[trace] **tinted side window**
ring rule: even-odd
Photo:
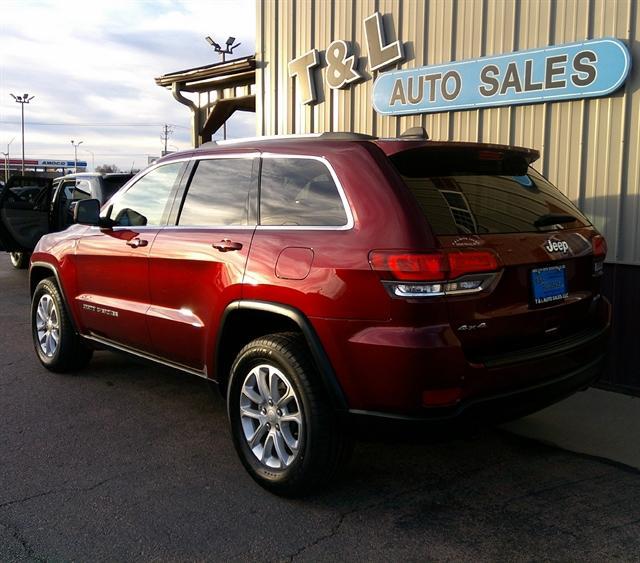
[[[111,217],[118,226],[153,226],[162,225],[165,219],[163,215],[173,188],[178,180],[183,163],[170,163],[159,167],[149,172],[129,188],[126,192],[119,195],[113,203]]]
[[[260,225],[297,226],[343,226],[347,224],[347,216],[337,188],[328,168],[321,162],[312,159],[292,158],[266,158],[262,160],[260,218]]]
[[[91,184],[89,180],[78,180],[78,181],[72,193],[72,201],[77,201],[91,198]]]
[[[253,159],[247,158],[238,159],[219,159],[203,160],[198,162],[188,189],[179,219],[179,225],[186,226],[248,225],[250,221],[250,205],[252,194],[252,183]]]

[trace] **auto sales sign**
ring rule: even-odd
[[[567,44],[445,64],[381,73],[375,81],[373,88],[373,105],[376,111],[385,115],[402,115],[553,101],[604,96],[614,91],[623,84],[630,70],[630,56],[625,44],[614,38],[605,38]]]

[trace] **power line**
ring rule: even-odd
[[[129,152],[125,153],[102,153],[94,152],[94,156],[107,157],[121,157],[142,156],[146,156],[150,155],[155,152],[153,151],[142,153],[133,153]],[[25,158],[27,159],[37,157],[50,157],[59,156],[64,157],[68,155],[68,153],[48,153],[31,153]]]
[[[34,126],[55,126],[78,127],[156,127],[163,124],[159,123],[59,123],[37,122],[29,122],[25,121],[25,125]],[[20,121],[0,121],[0,124],[20,124]],[[190,127],[173,124],[168,124],[169,126],[184,129],[188,129]]]

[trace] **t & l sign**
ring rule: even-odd
[[[603,96],[612,92],[622,85],[630,70],[630,57],[626,46],[616,38],[607,38],[561,45],[484,58],[389,72],[379,75],[373,86],[373,105],[377,112],[386,115],[402,115],[508,105],[512,105]]]
[[[374,83],[372,101],[375,110],[382,115],[403,115],[575,99],[603,96],[613,92],[623,84],[629,72],[631,64],[630,54],[624,43],[614,38],[603,38],[481,58],[379,73]],[[318,49],[312,49],[291,61],[288,66],[290,76],[297,80],[297,88],[302,104],[313,104],[318,102],[315,77],[317,70],[323,67],[326,85],[331,89],[345,88],[366,78],[359,68],[359,61],[349,42],[339,39],[331,42],[324,52],[324,62]],[[382,14],[376,12],[363,21],[369,71],[379,71],[405,61],[403,45],[399,40],[387,42]]]

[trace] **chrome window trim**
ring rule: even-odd
[[[341,226],[309,225],[300,226],[294,225],[214,225],[198,226],[176,225],[163,225],[138,227],[134,229],[124,226],[114,226],[113,229],[129,228],[130,230],[147,229],[177,229],[181,228],[190,229],[217,229],[215,230],[249,228],[264,231],[280,230],[303,231],[307,230],[316,231],[344,231],[353,230],[355,223],[353,213],[346,197],[345,191],[331,163],[323,156],[300,154],[278,153],[253,151],[245,153],[200,154],[173,159],[165,162],[155,163],[125,184],[104,206],[104,209],[116,202],[115,197],[128,191],[134,184],[127,186],[133,180],[138,181],[151,171],[161,166],[174,163],[204,160],[237,158],[252,159],[258,158],[279,159],[291,159],[314,160],[321,162],[328,170],[335,184],[347,218],[347,223]]]
[[[264,225],[258,224],[256,229],[262,231],[285,230],[293,230],[298,231],[302,230],[327,231],[343,231],[352,230],[355,224],[353,214],[349,204],[343,187],[332,165],[325,157],[312,155],[276,153],[265,152],[260,155],[264,159],[288,159],[311,160],[319,161],[328,169],[335,184],[347,218],[347,223],[341,226],[309,225],[300,226],[296,225]]]

